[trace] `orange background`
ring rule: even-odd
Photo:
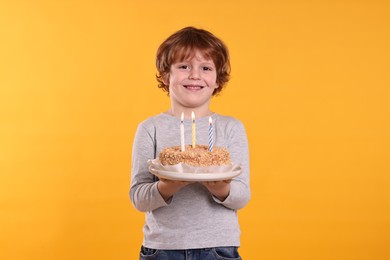
[[[138,122],[168,109],[169,97],[156,87],[154,57],[157,47],[168,35],[185,26],[192,25],[210,30],[226,42],[231,50],[232,79],[224,93],[213,100],[212,110],[241,119],[246,126],[250,145],[252,198],[249,205],[239,213],[243,233],[240,251],[244,259],[335,260],[390,259],[390,188],[389,87],[390,6],[388,1],[365,0],[315,1],[130,1],[47,0],[25,1],[0,1],[0,260],[137,259],[142,237],[143,214],[133,209],[128,196],[132,139]]]

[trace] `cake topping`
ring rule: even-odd
[[[219,147],[214,147],[212,152],[209,151],[209,147],[206,145],[197,145],[193,148],[190,144],[185,147],[185,151],[181,151],[181,146],[175,146],[166,148],[161,151],[159,155],[159,159],[162,165],[174,165],[179,163],[183,163],[194,166],[200,166],[200,167],[217,165],[215,166],[226,165],[231,165],[230,155],[227,149]]]

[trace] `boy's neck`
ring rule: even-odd
[[[170,108],[167,112],[166,110],[166,114],[180,118],[182,113],[184,113],[184,118],[189,119],[191,119],[191,115],[193,111],[194,113],[196,118],[207,117],[205,116],[210,116],[214,113],[211,110],[207,109],[208,110],[192,109],[191,108],[185,109],[180,109],[180,111],[177,109]]]

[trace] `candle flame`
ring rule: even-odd
[[[184,112],[182,112],[181,115],[181,122],[183,122],[184,118]]]
[[[193,111],[192,112],[191,116],[193,123],[195,120],[195,115]]]

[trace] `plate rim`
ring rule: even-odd
[[[224,173],[219,172],[201,173],[190,173],[186,172],[184,173],[171,171],[161,170],[156,168],[151,165],[150,164],[149,169],[150,173],[158,177],[162,176],[161,177],[172,180],[194,181],[215,181],[222,180],[231,179],[241,174],[243,172],[242,171],[241,167],[232,171],[231,171]],[[163,173],[176,174],[181,174],[178,176],[168,176]],[[221,174],[226,174],[224,175]]]

